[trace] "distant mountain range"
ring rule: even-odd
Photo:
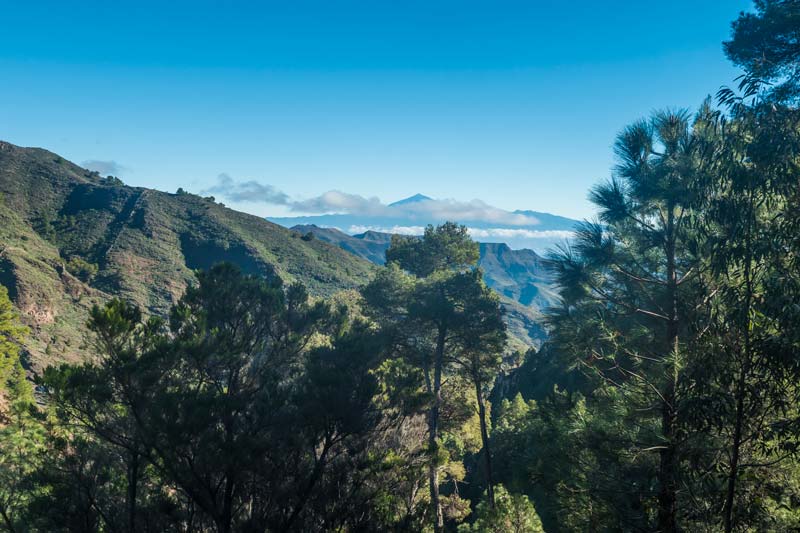
[[[421,234],[427,224],[439,224],[447,220],[454,220],[467,226],[476,240],[505,243],[512,249],[529,248],[541,253],[569,237],[578,221],[547,213],[527,210],[503,211],[477,201],[466,203],[436,200],[422,194],[415,195],[374,210],[361,213],[346,213],[288,217],[267,217],[270,221],[289,227],[301,225],[312,225],[322,228],[334,228],[348,235],[359,235],[371,231],[382,233]]]
[[[537,345],[544,337],[544,331],[541,325],[541,311],[555,302],[557,297],[553,289],[551,277],[542,264],[542,259],[536,252],[526,249],[514,250],[504,243],[479,243],[480,249],[479,265],[484,272],[484,278],[488,286],[492,288],[500,294],[507,315],[509,326],[514,336],[528,344]],[[316,238],[338,246],[345,250],[379,265],[385,263],[385,253],[390,245],[392,234],[383,232],[369,231],[354,235],[349,235],[334,228],[322,228],[315,225],[298,225],[290,228],[302,235],[313,234]]]

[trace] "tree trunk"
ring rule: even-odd
[[[443,366],[444,347],[446,335],[446,328],[440,327],[438,332],[436,350],[434,360],[433,403],[430,410],[429,425],[429,447],[432,454],[429,466],[429,478],[431,505],[433,513],[435,533],[442,532],[444,524],[439,495],[438,450],[439,407],[442,399],[441,394],[441,385]]]
[[[16,528],[14,527],[14,523],[11,519],[7,512],[5,508],[0,508],[0,515],[3,519],[3,522],[10,533],[16,533]]]
[[[723,515],[724,533],[731,533],[733,529],[733,513],[740,456],[744,418],[746,384],[752,361],[752,355],[750,329],[750,310],[752,303],[753,288],[752,275],[752,251],[751,240],[754,217],[753,197],[751,191],[745,244],[746,248],[745,269],[745,296],[743,328],[744,344],[744,358],[735,393],[737,402],[735,426],[731,452],[731,462],[729,468],[727,492]]]
[[[493,478],[490,445],[486,417],[486,412],[484,403],[480,378],[477,376],[473,376],[473,380],[475,385],[480,425],[480,429],[485,462],[487,491],[487,498],[491,509],[495,509],[495,501],[493,485]]]
[[[220,533],[229,533],[231,529],[233,517],[233,480],[231,476],[227,474],[226,479],[223,497],[223,508],[218,528]]]
[[[658,477],[660,488],[658,498],[658,529],[660,533],[675,533],[677,529],[677,482],[676,478],[677,462],[675,435],[677,414],[676,395],[679,367],[678,363],[679,351],[679,327],[676,262],[676,241],[674,207],[670,205],[668,209],[666,234],[667,284],[667,295],[670,314],[666,333],[667,349],[671,354],[672,364],[671,375],[668,375],[662,391],[662,435],[665,442],[660,454]]]
[[[130,532],[133,533],[137,532],[136,525],[137,503],[138,482],[139,472],[139,456],[137,452],[131,452],[130,461],[128,465],[128,486],[127,495],[128,517],[128,527]]]
[[[735,427],[731,453],[731,460],[729,471],[726,498],[724,509],[724,529],[725,533],[730,533],[733,529],[733,509],[738,473],[744,413],[744,370],[742,372],[739,382]]]
[[[658,476],[660,487],[658,499],[658,532],[663,533],[673,533],[677,532],[676,515],[677,507],[675,471],[677,466],[674,440],[675,414],[673,409],[668,402],[675,397],[672,393],[662,405],[662,433],[666,442],[664,448],[660,453],[660,462]]]
[[[316,460],[314,468],[310,477],[300,496],[299,500],[283,527],[284,532],[291,531],[294,526],[294,522],[299,516],[309,499],[316,484],[321,477],[327,464],[327,456],[332,446],[330,435],[326,435],[324,443],[318,459]]]

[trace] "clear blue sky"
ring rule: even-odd
[[[219,173],[271,185],[294,198],[306,198],[334,189],[392,201],[419,192],[436,198],[478,199],[505,209],[531,209],[578,217],[591,215],[586,189],[610,173],[613,137],[625,124],[659,107],[693,107],[739,74],[724,58],[720,47],[739,11],[751,8],[748,0],[641,1],[347,0],[235,2],[20,1],[0,0],[0,138],[20,145],[45,147],[77,162],[89,160],[113,161],[123,167],[118,173],[127,183],[172,191],[181,186],[195,193],[213,185]],[[259,214],[283,215],[276,206],[247,204],[240,207]]]

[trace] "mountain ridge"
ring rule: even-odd
[[[115,177],[103,177],[70,162],[56,154],[40,148],[25,148],[1,141],[0,150],[0,281],[6,287],[24,322],[32,331],[23,345],[29,367],[37,369],[54,362],[84,360],[89,350],[84,328],[90,307],[116,296],[139,304],[147,313],[164,314],[194,278],[193,271],[223,260],[233,262],[245,272],[268,276],[277,276],[287,282],[302,281],[313,295],[325,296],[356,287],[370,275],[373,265],[322,240],[304,240],[294,232],[256,216],[234,211],[207,198],[181,192],[173,194],[146,188],[128,186]]]

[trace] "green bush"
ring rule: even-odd
[[[91,263],[77,256],[72,256],[66,264],[66,269],[73,275],[85,282],[90,281],[97,273],[99,269],[98,265],[94,263]]]
[[[527,496],[520,494],[511,494],[501,485],[496,485],[495,490],[495,508],[491,509],[486,500],[480,502],[477,506],[475,512],[475,521],[471,524],[462,524],[458,529],[459,533],[481,532],[504,533],[540,533],[544,531],[537,512]]]

